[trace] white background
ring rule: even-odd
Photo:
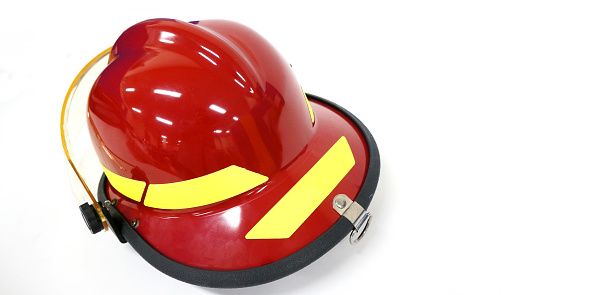
[[[341,1],[325,4],[319,1],[242,1],[219,3],[208,1],[97,1],[93,7],[84,1],[5,2],[0,13],[0,294],[262,294],[351,294],[360,292],[385,294],[589,294],[589,8],[585,1]],[[217,18],[236,20],[260,32],[289,60],[305,90],[334,101],[354,113],[371,130],[380,148],[382,169],[379,186],[370,210],[375,216],[368,235],[357,247],[344,241],[315,263],[289,277],[261,286],[235,290],[208,289],[175,281],[148,265],[127,245],[119,244],[110,232],[91,236],[80,216],[69,186],[58,127],[63,98],[73,78],[90,59],[109,46],[129,25],[158,16],[188,21]]]

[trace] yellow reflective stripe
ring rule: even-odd
[[[268,177],[234,165],[228,167],[207,175],[181,182],[162,184],[150,184],[148,188],[144,202],[145,206],[162,209],[180,209],[191,208],[210,204],[224,200],[233,197],[253,188],[267,181]]]
[[[355,164],[355,161],[351,149],[345,137],[341,137],[313,167],[299,180],[265,216],[246,234],[246,239],[280,239],[289,238],[302,224],[343,179]]]
[[[306,101],[307,106],[310,114],[311,120],[314,125],[315,122],[314,113],[310,104],[307,97],[305,92],[303,91],[304,96]],[[301,89],[302,91],[302,88]]]
[[[146,183],[141,181],[136,180],[127,178],[116,174],[110,171],[102,165],[105,174],[110,184],[118,191],[122,194],[129,198],[138,202],[142,201],[141,200]]]

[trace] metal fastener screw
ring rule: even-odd
[[[113,199],[111,202],[112,207],[113,206],[117,206],[115,205],[119,202],[118,201],[117,199]]]
[[[335,204],[339,209],[343,209],[346,205],[346,200],[343,198],[341,198],[336,196],[335,203]]]
[[[130,224],[133,228],[137,228],[139,224],[139,221],[137,219],[133,219]]]

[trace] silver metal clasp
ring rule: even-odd
[[[333,202],[333,206],[334,210],[342,216],[346,217],[354,226],[354,230],[350,234],[349,240],[352,245],[356,244],[363,238],[366,233],[370,223],[372,217],[370,213],[366,211],[363,207],[356,202],[351,200],[347,195],[343,194],[339,194],[334,197]]]

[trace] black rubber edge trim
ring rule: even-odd
[[[174,261],[161,254],[147,243],[133,228],[113,206],[107,204],[106,208],[112,218],[111,226],[116,227],[133,248],[150,264],[162,272],[174,278],[188,283],[207,287],[224,288],[235,288],[252,286],[267,283],[289,275],[303,268],[319,258],[330,250],[352,231],[353,226],[345,217],[341,217],[334,225],[318,238],[300,250],[282,259],[269,264],[254,268],[230,271],[215,271],[190,267]],[[380,168],[380,158],[376,142],[364,124],[352,114],[340,106],[323,98],[307,93],[308,98],[329,106],[344,114],[360,129],[364,136],[368,147],[369,158],[368,169],[365,181],[355,201],[366,209],[369,205],[374,195],[379,178]],[[103,173],[98,190],[98,199],[104,204],[106,200],[106,178]]]

